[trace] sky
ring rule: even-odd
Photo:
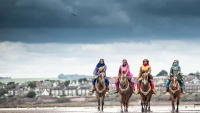
[[[183,74],[194,73],[200,69],[200,63],[199,59],[200,53],[200,47],[199,43],[200,39],[200,6],[200,0],[150,0],[128,0],[124,1],[120,0],[49,0],[0,0],[0,76],[10,76],[13,78],[56,78],[58,74],[75,74],[92,75],[94,69],[100,58],[104,58],[107,66],[107,76],[112,77],[117,75],[119,67],[122,63],[122,59],[127,59],[132,73],[136,77],[142,64],[142,60],[146,58],[149,59],[153,75],[157,74],[162,70],[169,71],[173,61],[179,59]]]

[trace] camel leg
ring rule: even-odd
[[[141,112],[144,112],[144,107],[143,109],[144,102],[142,96],[140,94],[141,104]]]
[[[126,110],[126,99],[125,101],[126,98],[124,94],[123,99],[123,106],[125,112]]]
[[[125,113],[126,111],[126,104],[125,99],[123,103],[124,109]]]
[[[172,104],[171,102],[172,106],[172,111],[173,113],[175,109],[174,102],[174,96],[172,94],[171,98]]]
[[[180,98],[177,98],[177,107],[176,112],[180,111],[179,110],[179,106]]]
[[[147,112],[147,110],[148,102],[145,102],[145,112]]]
[[[103,96],[102,99],[102,105],[101,108],[102,106],[102,110],[103,112],[104,100],[105,96]]]
[[[128,110],[129,98],[126,98],[126,112],[128,112]]]
[[[148,103],[148,112],[151,112],[150,107],[150,100]]]
[[[100,99],[98,99],[98,111],[100,111]]]
[[[126,110],[126,112],[128,112],[129,102],[127,99]]]
[[[98,111],[100,111],[100,98],[98,98]]]
[[[151,112],[150,106],[151,94],[148,98],[148,112]]]
[[[147,112],[147,110],[148,102],[146,100],[144,104],[145,106],[144,111]]]
[[[123,113],[123,103],[121,101],[121,113]]]
[[[141,104],[141,112],[144,112],[143,103],[142,101]]]
[[[120,98],[121,108],[121,113],[123,113],[123,106],[122,108],[123,104],[122,96],[120,94]]]

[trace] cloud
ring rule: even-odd
[[[198,19],[200,15],[199,10],[200,10],[199,6],[200,4],[199,0],[187,1],[189,0],[170,0],[160,1],[154,0],[150,2],[145,0],[135,1],[127,1],[113,0],[109,1],[105,0],[87,0],[83,1],[75,0],[72,1],[68,0],[34,0],[30,1],[24,0],[19,0],[15,1],[11,0],[1,0],[1,5],[0,11],[1,21],[0,23],[1,27],[20,27],[24,28],[41,27],[76,28],[82,28],[80,27],[89,28],[107,27],[118,26],[122,26],[131,27],[137,25],[145,27],[142,23],[146,24],[147,27],[152,24],[157,25],[157,23],[161,24],[163,21],[171,23],[171,22],[175,21],[184,25],[183,21],[187,22],[187,23],[194,19]],[[76,13],[77,17],[72,16],[72,13]]]
[[[12,1],[7,1],[3,0],[2,6],[0,14],[2,18],[2,21],[0,22],[0,26],[4,28],[12,27],[19,28],[25,28],[42,27],[47,28],[45,27],[62,28],[80,28],[84,27],[91,28],[95,27],[108,26],[128,24],[130,20],[129,19],[125,12],[122,10],[120,5],[115,3],[116,2],[98,1],[99,0],[93,1],[72,1],[74,2],[63,0],[47,0],[39,1],[41,0],[28,1],[24,0]],[[72,13],[76,14],[78,16],[73,16]],[[112,9],[109,8],[112,7]],[[8,5],[3,5],[6,4]]]
[[[132,71],[136,77],[142,60],[146,58],[150,59],[151,64],[153,68],[153,75],[157,74],[162,69],[169,70],[171,63],[174,59],[179,59],[184,73],[194,72],[198,70],[199,64],[198,59],[200,46],[198,45],[200,33],[200,14],[199,10],[200,0],[194,0],[190,1],[186,0],[168,0],[160,1],[156,0],[150,1],[142,0],[138,1],[104,0],[86,0],[82,1],[78,0],[28,0],[0,0],[0,59],[0,75],[16,77],[54,77],[61,73],[74,73],[91,75],[96,64],[100,58],[105,58],[108,68],[108,76],[115,76],[117,72],[122,59],[127,58],[131,67]],[[76,16],[71,15],[76,14]],[[195,61],[195,63],[190,62]]]
[[[53,43],[42,43],[44,44],[13,42],[1,42],[0,45],[1,48],[0,53],[1,62],[0,60],[0,75],[3,76],[22,77],[47,77],[52,78],[57,77],[57,75],[61,73],[68,74],[79,74],[92,75],[93,70],[100,58],[104,58],[108,67],[107,74],[109,76],[117,76],[118,69],[121,64],[122,59],[126,58],[128,61],[131,68],[132,73],[137,76],[139,69],[144,58],[148,58],[152,67],[152,72],[155,76],[159,71],[163,69],[169,71],[171,65],[174,59],[178,59],[182,68],[182,72],[185,74],[199,70],[200,63],[198,59],[199,59],[200,48],[198,43],[189,42],[185,41],[173,40],[164,41],[160,40],[156,40],[148,43],[139,43],[135,42],[125,43],[94,44],[75,44]]]
[[[200,32],[198,31],[200,28],[200,14],[199,10],[200,0],[194,0],[190,1],[186,0],[168,0],[162,1],[154,0],[150,2],[145,0],[135,1],[131,1],[109,0],[111,1],[103,0],[86,0],[82,1],[78,0],[33,0],[29,1],[25,0],[1,0],[0,3],[0,41],[11,41],[16,42],[16,41],[32,43],[47,43],[51,42],[80,43],[99,43],[99,41],[106,42],[121,42],[126,40],[126,42],[133,41],[140,41],[142,37],[146,41],[166,39],[172,40],[175,39],[187,40],[188,38],[199,39]],[[72,16],[73,13],[78,16]]]

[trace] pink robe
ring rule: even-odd
[[[130,68],[127,62],[126,66],[124,66],[124,68],[122,64],[119,69],[118,76],[119,77],[121,73],[125,73],[126,76],[130,77],[130,81],[133,88],[134,87],[134,83],[132,79],[133,75],[130,71]],[[119,79],[117,79],[115,83],[117,89],[118,87],[119,89]]]
[[[122,65],[120,66],[118,75],[119,77],[121,73],[123,73],[127,76],[129,76],[132,80],[133,75],[130,71],[130,70],[128,63],[127,65],[123,67]]]

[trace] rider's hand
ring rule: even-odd
[[[96,75],[93,75],[93,78],[96,78]]]
[[[143,75],[148,75],[148,73],[143,73]]]

